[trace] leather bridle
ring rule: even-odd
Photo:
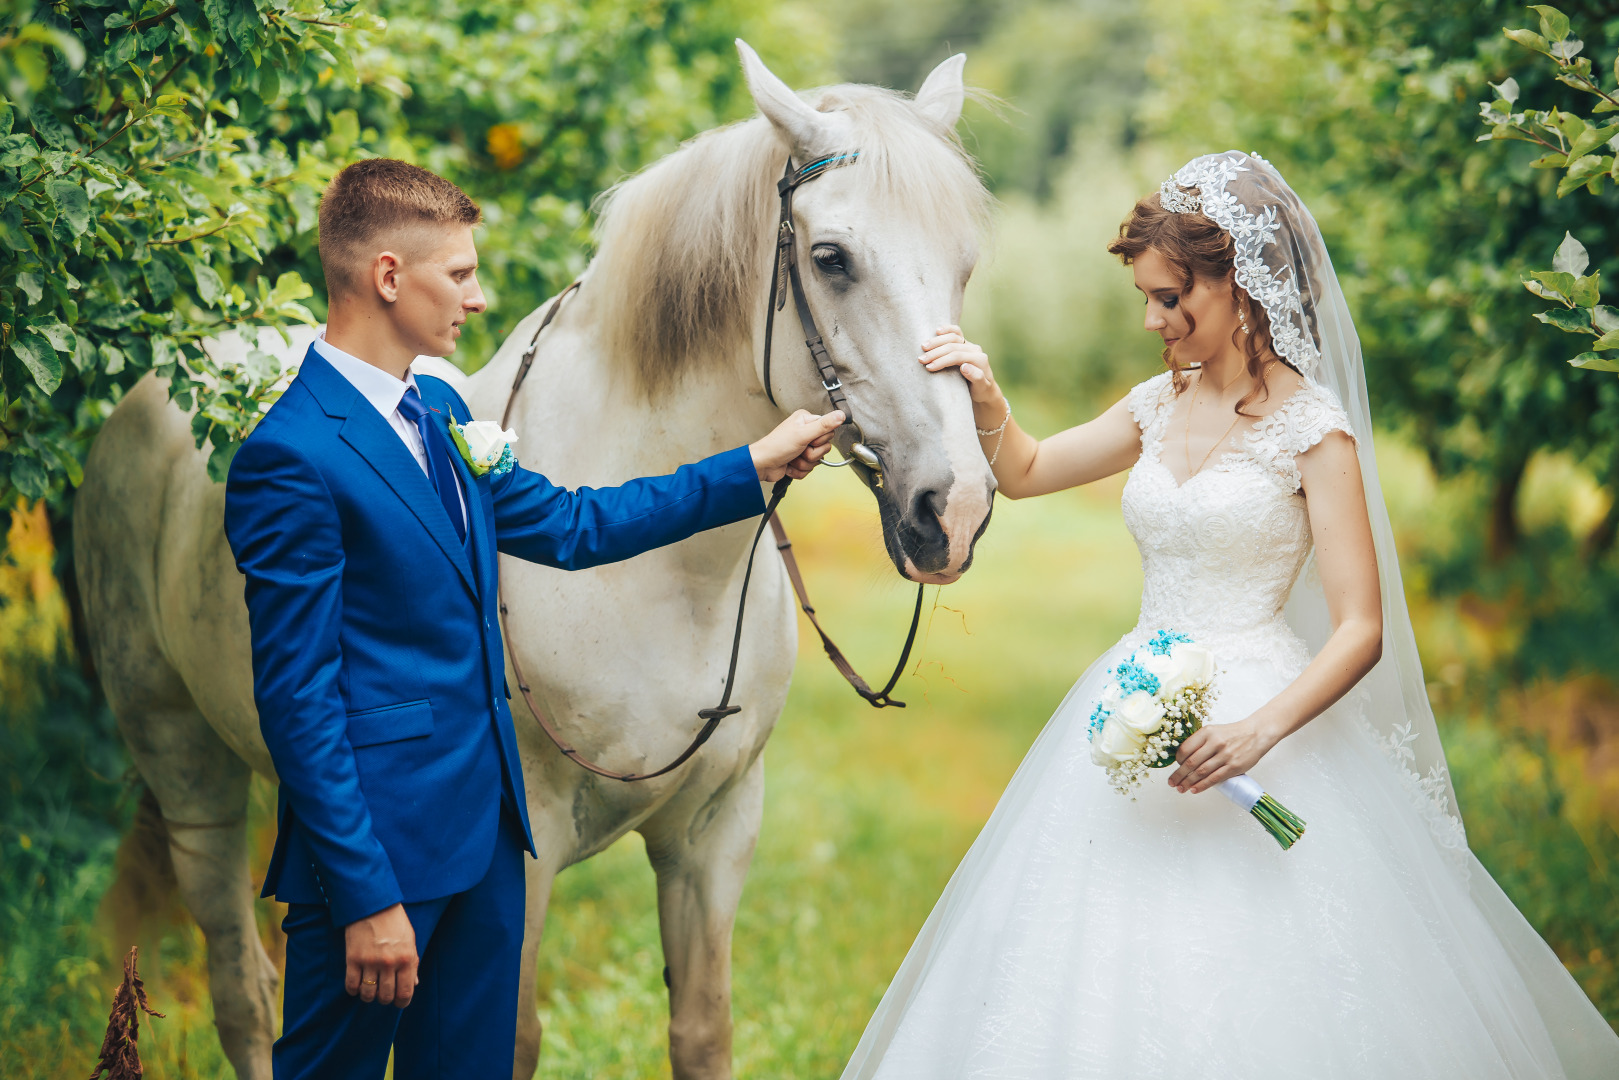
[[[741,711],[732,703],[748,592],[758,545],[767,524],[771,528],[801,609],[814,627],[831,662],[860,697],[876,708],[906,706],[891,695],[909,660],[919,627],[924,586],[919,584],[909,631],[898,662],[882,690],[873,691],[821,626],[777,510],[793,480],[785,476],[775,483],[752,543],[742,585],[724,690],[720,704],[697,713],[703,725],[688,746],[673,760],[655,771],[640,773],[613,771],[588,759],[567,741],[536,703],[514,647],[507,649],[523,700],[547,736],[564,756],[592,773],[611,780],[634,782],[664,775],[683,765],[707,742],[724,718]],[[777,235],[777,253],[767,310],[763,362],[763,380],[767,398],[775,405],[771,376],[772,333],[775,314],[784,308],[790,286],[808,350],[833,409],[842,411],[848,424],[861,436],[834,366],[813,318],[798,268],[796,236],[792,221],[792,194],[799,186],[858,159],[859,151],[821,158],[795,171],[790,160],[777,186],[781,209]],[[508,426],[516,396],[531,370],[543,331],[552,323],[566,299],[583,284],[576,280],[552,301],[523,354],[502,415],[501,428]],[[822,463],[838,467],[858,463],[871,472],[876,486],[882,487],[881,458],[861,441],[856,441],[844,461]],[[509,645],[508,608],[501,593],[498,606],[503,638]]]

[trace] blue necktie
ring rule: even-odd
[[[407,389],[398,406],[400,414],[415,424],[422,438],[429,468],[429,476],[459,539],[464,543],[466,539],[466,529],[455,469],[448,456],[452,451],[452,445],[442,425],[434,422],[435,416],[422,402],[416,389],[412,387]]]

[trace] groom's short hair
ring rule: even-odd
[[[362,269],[381,248],[389,234],[417,225],[475,225],[481,221],[481,210],[457,185],[429,171],[403,161],[385,158],[364,159],[344,168],[328,184],[319,206],[319,252],[329,294],[344,292],[356,287]]]

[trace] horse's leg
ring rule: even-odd
[[[542,1034],[536,999],[537,959],[553,884],[558,871],[555,853],[564,850],[561,838],[549,831],[550,823],[538,814],[531,803],[531,825],[539,859],[526,859],[526,923],[521,962],[517,1021],[517,1033],[513,1072],[514,1080],[531,1080],[537,1069]],[[566,838],[572,843],[571,830]]]
[[[696,813],[654,817],[640,830],[646,839],[649,857],[657,874],[660,923],[670,996],[669,1050],[674,1080],[727,1080],[731,1075],[732,1024],[731,1011],[731,941],[735,915],[760,827],[763,797],[763,759],[759,757],[736,783],[716,791]]]
[[[207,940],[210,987],[219,1039],[240,1080],[270,1080],[278,981],[277,973],[259,938],[251,892],[245,815],[252,771],[218,736],[174,678],[173,684],[135,704],[120,703],[115,712],[137,768],[157,800],[167,828],[175,875],[183,899]]]

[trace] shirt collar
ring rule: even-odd
[[[313,347],[326,360],[372,404],[384,418],[389,418],[397,411],[399,403],[407,389],[417,388],[414,373],[408,370],[404,380],[397,379],[389,373],[329,344],[323,330],[313,343]]]

